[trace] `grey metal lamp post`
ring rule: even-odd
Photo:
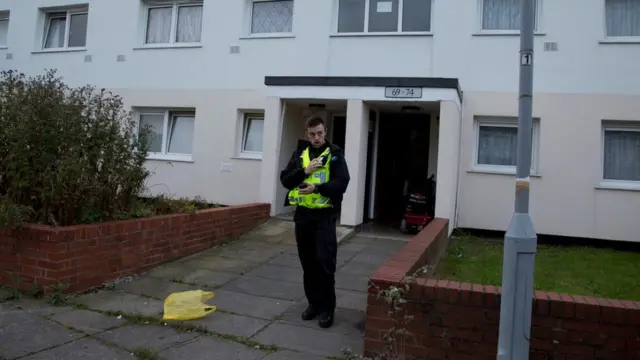
[[[537,237],[529,214],[530,176],[532,153],[532,119],[534,27],[536,8],[536,0],[523,0],[521,15],[520,50],[519,104],[518,125],[515,210],[505,235],[503,261],[502,290],[497,360],[529,360],[529,347],[533,293],[534,265],[537,246]]]

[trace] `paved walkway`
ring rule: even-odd
[[[320,329],[315,321],[303,322],[299,317],[306,305],[301,282],[302,274],[293,240],[292,222],[272,221],[266,225],[229,244],[164,265],[134,279],[126,279],[98,292],[62,299],[57,297],[40,300],[25,298],[0,303],[0,360],[41,360],[95,358],[105,360],[135,359],[158,360],[208,360],[213,359],[236,360],[283,360],[339,358],[346,347],[357,353],[362,353],[367,277],[403,245],[403,241],[357,236],[341,243],[338,258],[339,269],[336,276],[338,304],[334,326],[328,330]],[[168,323],[161,320],[164,298],[171,293],[193,289],[212,290],[216,296],[208,302],[217,306],[219,310],[202,319],[185,322]],[[62,306],[51,305],[52,301],[62,302]]]

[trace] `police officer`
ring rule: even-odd
[[[294,217],[297,248],[303,271],[304,290],[309,305],[302,315],[303,321],[318,318],[319,327],[328,328],[333,324],[334,312],[336,306],[335,279],[337,248],[336,223],[344,193],[347,188],[350,178],[343,152],[340,148],[326,141],[326,127],[322,118],[314,116],[306,121],[306,134],[309,141],[299,140],[298,145],[287,165],[280,175],[281,184],[289,190],[284,206],[297,205]]]

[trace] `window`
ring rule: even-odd
[[[338,12],[337,29],[338,33],[369,33],[392,32],[431,32],[431,18],[432,0],[339,0],[338,5]]]
[[[606,37],[636,37],[640,36],[640,1],[634,0],[605,0]]]
[[[245,157],[250,157],[261,158],[263,147],[264,115],[259,113],[245,113],[243,116],[240,151],[241,155]]]
[[[517,161],[517,137],[518,131],[517,118],[503,117],[481,117],[476,119],[476,150],[474,162],[474,169],[481,171],[515,172]],[[538,121],[534,118],[532,136],[532,152],[531,169],[532,173],[536,173],[537,165],[538,138],[539,130]]]
[[[1,12],[0,10],[0,48],[6,48],[8,43],[8,38],[9,18],[9,12]]]
[[[147,14],[145,38],[145,44],[150,45],[158,45],[200,43],[203,17],[203,7],[202,3],[179,2],[181,3],[164,2],[159,4],[150,4],[147,9]]]
[[[84,48],[86,45],[86,41],[88,18],[88,8],[81,9],[51,12],[45,12],[45,23],[43,48],[46,49]]]
[[[640,126],[618,125],[619,126],[606,124],[603,129],[603,181],[630,182],[636,182],[640,187]]]
[[[292,33],[293,13],[294,0],[251,0],[251,34],[278,33]]]
[[[191,111],[177,111],[153,109],[139,110],[139,126],[149,128],[151,132],[149,153],[151,158],[169,158],[173,160],[181,160],[190,161],[191,157],[194,134],[195,112]]]
[[[482,0],[482,16],[481,18],[482,30],[513,31],[520,31],[520,17],[523,0]],[[539,1],[536,1],[536,11],[534,24],[534,28],[537,29],[537,22]]]

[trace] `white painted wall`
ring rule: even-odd
[[[192,163],[149,162],[149,166],[155,173],[150,184],[154,190],[185,196],[200,195],[221,203],[234,204],[260,200],[281,204],[283,199],[265,195],[268,189],[277,189],[281,138],[285,138],[282,150],[290,145],[280,129],[296,132],[276,119],[282,108],[264,85],[264,75],[309,76],[374,76],[459,77],[464,96],[458,213],[458,226],[505,230],[512,211],[513,176],[468,172],[473,152],[473,115],[517,115],[518,36],[489,36],[478,34],[478,0],[433,0],[432,35],[334,36],[335,1],[296,0],[292,35],[278,38],[247,37],[247,1],[205,0],[202,45],[194,48],[140,49],[141,3],[136,0],[89,0],[89,20],[86,51],[47,53],[38,52],[43,28],[37,8],[75,4],[75,0],[0,0],[0,11],[10,10],[8,47],[0,50],[0,70],[15,69],[31,74],[55,67],[70,85],[90,84],[113,89],[125,98],[127,106],[195,106],[197,114]],[[604,0],[539,0],[542,7],[535,44],[534,114],[541,118],[540,177],[533,180],[532,214],[538,233],[543,233],[636,241],[640,229],[636,217],[640,192],[594,189],[600,180],[601,124],[602,119],[640,121],[640,45],[604,43]],[[237,158],[239,109],[266,110],[264,162]],[[339,99],[365,99],[381,89],[328,89]],[[453,154],[452,140],[439,137],[438,169],[451,159],[441,153]],[[543,52],[543,42],[557,42],[558,51]],[[220,172],[222,163],[231,164],[232,172]],[[230,53],[230,46],[239,46],[239,53]],[[288,91],[294,94],[306,90],[297,88]],[[91,55],[91,62],[85,62],[85,55]],[[126,61],[115,61],[122,54]]]
[[[537,233],[633,241],[639,241],[640,225],[638,214],[640,207],[640,192],[632,191],[599,189],[602,173],[602,119],[636,120],[640,111],[640,103],[637,96],[558,94],[539,94],[534,97],[533,115],[540,118],[539,176],[532,177],[531,194],[531,215]],[[472,171],[474,141],[473,114],[483,114],[517,116],[517,99],[510,93],[465,93],[463,133],[462,156],[460,167],[460,197],[458,227],[465,227],[498,230],[505,230],[512,214],[515,194],[515,175],[476,173]]]
[[[459,166],[458,161],[460,153],[459,138],[459,133],[461,125],[461,110],[458,103],[451,101],[442,101],[440,104],[440,119],[438,136],[439,140],[439,146],[437,154],[437,171],[435,216],[437,217],[449,219],[449,234],[456,228],[456,208],[457,198]]]

